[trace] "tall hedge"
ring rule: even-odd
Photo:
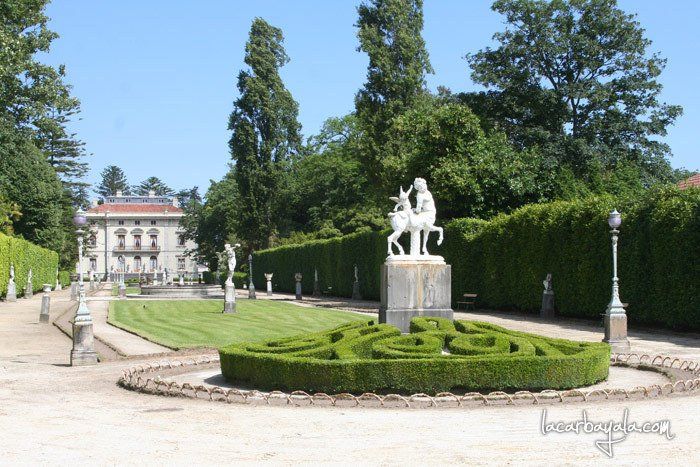
[[[24,294],[26,287],[29,270],[32,269],[32,285],[35,292],[40,291],[45,283],[55,286],[59,256],[56,252],[43,248],[23,239],[8,236],[0,233],[0,297],[5,297],[7,293],[7,286],[9,281],[10,265],[14,263],[16,288],[18,296]]]
[[[499,215],[490,220],[458,219],[445,225],[445,242],[439,249],[431,239],[431,252],[442,254],[452,267],[452,295],[455,302],[464,292],[476,292],[481,306],[499,309],[515,309],[536,312],[541,306],[542,283],[547,273],[552,273],[556,304],[559,314],[566,316],[600,319],[610,297],[612,264],[610,235],[607,220],[609,211],[614,208],[622,212],[623,220],[618,247],[621,300],[629,304],[627,311],[630,322],[682,330],[700,330],[700,189],[680,190],[674,187],[652,190],[635,200],[617,200],[611,197],[594,197],[581,200],[528,205],[508,215]],[[294,292],[294,272],[303,273],[303,292],[312,293],[314,268],[318,269],[321,290],[331,287],[334,295],[351,296],[354,264],[358,265],[361,293],[365,299],[379,300],[379,269],[386,256],[386,237],[388,231],[356,234],[338,238],[276,248],[257,252],[254,261],[255,281],[258,287],[264,285],[263,272],[273,272],[276,290]]]

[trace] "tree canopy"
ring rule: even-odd
[[[524,146],[541,145],[561,162],[572,167],[576,174],[594,180],[600,171],[614,170],[623,165],[635,167],[646,186],[656,179],[668,179],[672,173],[667,159],[671,149],[658,139],[682,112],[680,106],[666,104],[658,101],[662,86],[657,80],[667,62],[657,54],[648,52],[651,42],[634,16],[619,9],[615,0],[497,0],[493,5],[494,10],[505,16],[507,28],[493,36],[498,46],[485,48],[467,57],[472,70],[472,78],[492,90],[466,99],[483,117],[507,131],[512,140]]]
[[[125,195],[131,194],[131,189],[123,170],[117,166],[111,165],[104,168],[101,174],[101,183],[95,188],[95,192],[103,198],[115,195],[119,190]]]
[[[232,158],[235,162],[235,174],[241,205],[236,214],[241,236],[250,248],[264,248],[270,244],[270,238],[276,234],[279,219],[277,215],[283,201],[280,195],[283,189],[289,160],[292,155],[298,152],[301,143],[300,126],[297,120],[298,105],[284,85],[278,70],[290,60],[283,46],[283,32],[257,17],[253,22],[249,34],[244,61],[249,69],[239,72],[237,85],[239,96],[234,103],[234,109],[230,116],[228,128],[232,133],[229,143]]]

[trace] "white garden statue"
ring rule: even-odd
[[[422,178],[416,178],[413,185],[405,193],[401,186],[399,196],[389,198],[396,203],[394,211],[388,214],[394,232],[387,237],[388,247],[388,256],[394,257],[392,244],[397,247],[400,255],[405,255],[404,251],[398,240],[404,232],[409,232],[411,236],[410,257],[429,256],[427,242],[430,232],[439,232],[439,237],[436,244],[440,245],[443,241],[443,229],[434,225],[436,218],[436,207],[432,194],[428,191],[426,181]],[[414,187],[416,191],[416,207],[412,209],[409,195]],[[422,245],[421,249],[420,235],[423,231]]]
[[[234,284],[232,279],[235,268],[236,267],[235,248],[242,246],[237,243],[232,246],[227,243],[225,246],[225,253],[227,257],[228,269],[228,273],[226,281],[226,284]]]

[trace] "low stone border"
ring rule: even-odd
[[[264,392],[256,390],[245,390],[215,386],[210,387],[163,380],[158,372],[181,369],[192,366],[207,367],[218,365],[219,356],[201,356],[187,359],[147,363],[124,370],[117,384],[125,388],[144,393],[193,398],[219,402],[268,405],[406,408],[449,408],[500,405],[522,405],[643,399],[673,395],[697,393],[700,389],[700,363],[667,356],[656,356],[632,354],[613,354],[611,358],[611,365],[630,366],[638,365],[656,367],[661,370],[673,370],[690,379],[681,379],[661,385],[639,386],[629,389],[597,389],[589,391],[576,389],[560,391],[556,390],[546,390],[538,392],[520,391],[511,394],[497,390],[486,394],[471,392],[461,395],[445,392],[431,396],[423,393],[406,396],[395,394],[382,395],[367,393],[357,396],[346,393],[331,395],[323,393],[310,394],[303,391],[294,391],[290,393],[279,391]]]

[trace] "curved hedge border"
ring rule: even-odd
[[[6,297],[10,268],[10,263],[14,264],[15,272],[15,283],[18,296],[23,294],[26,288],[28,273],[32,268],[32,283],[34,292],[40,291],[44,284],[51,284],[54,288],[56,281],[56,274],[59,258],[56,252],[43,248],[23,239],[0,234],[0,297]]]
[[[611,270],[610,236],[607,221],[609,210],[616,208],[624,214],[619,242],[619,271],[622,300],[629,303],[627,311],[630,322],[667,327],[679,330],[700,330],[700,227],[700,189],[679,190],[675,186],[650,191],[637,200],[617,200],[611,197],[594,197],[581,200],[528,205],[508,215],[500,215],[488,221],[473,219],[457,219],[445,225],[445,241],[441,248],[432,246],[431,252],[443,255],[452,268],[452,296],[455,301],[465,292],[477,292],[481,307],[508,308],[537,312],[541,305],[542,281],[548,272],[553,274],[556,306],[560,315],[600,320],[610,296]],[[334,295],[350,297],[352,293],[354,264],[358,265],[361,293],[365,299],[379,300],[380,266],[385,260],[387,231],[363,233],[264,250],[254,254],[255,284],[264,284],[263,272],[274,272],[275,290],[294,292],[294,272],[303,272],[302,288],[305,294],[312,293],[314,272],[317,267],[321,290],[331,287]]]
[[[488,323],[469,321],[451,321],[441,318],[414,318],[411,323],[411,334],[401,335],[399,329],[389,325],[370,322],[350,323],[328,331],[254,344],[234,344],[219,350],[222,375],[230,382],[251,384],[260,389],[278,389],[329,392],[371,392],[384,391],[436,393],[456,389],[475,391],[494,390],[512,390],[563,389],[590,385],[607,378],[610,358],[610,347],[603,343],[587,343],[556,339],[508,330]]]

